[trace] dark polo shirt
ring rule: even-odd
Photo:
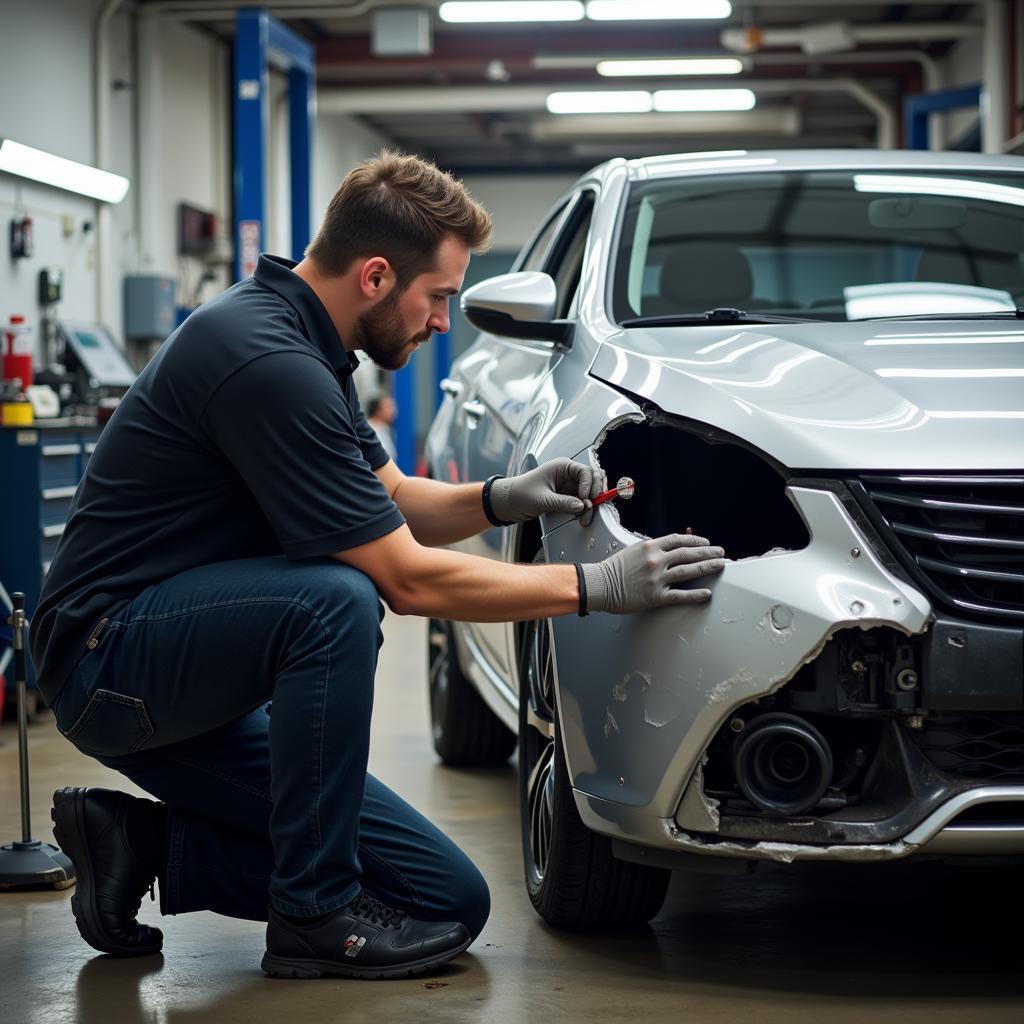
[[[74,499],[65,532],[52,562],[29,635],[41,690],[52,700],[86,649],[87,637],[100,618],[113,615],[144,589],[191,568],[229,560],[284,554],[289,560],[323,556],[375,540],[403,525],[403,516],[373,472],[389,459],[361,410],[350,374],[359,362],[345,350],[323,305],[287,260],[261,255],[255,275],[197,309],[167,340],[124,397],[101,436]]]

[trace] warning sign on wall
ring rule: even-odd
[[[261,222],[257,220],[244,220],[239,222],[240,279],[244,280],[253,275],[256,268],[261,246]]]

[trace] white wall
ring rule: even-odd
[[[532,175],[472,175],[465,178],[464,182],[470,193],[490,214],[494,222],[494,236],[492,248],[499,250],[518,250],[529,238],[558,198],[576,181],[576,174]]]
[[[127,3],[108,23],[110,72],[107,84],[110,114],[106,168],[129,177],[132,185],[124,202],[108,209],[109,232],[102,257],[105,268],[103,297],[97,295],[96,224],[100,203],[0,173],[0,321],[17,312],[38,324],[37,280],[40,267],[56,266],[64,272],[64,297],[57,314],[65,319],[105,320],[120,338],[122,327],[122,280],[125,273],[151,271],[172,274],[190,286],[198,280],[199,265],[177,258],[176,204],[180,199],[215,211],[227,226],[230,204],[228,78],[228,48],[189,26],[144,15],[139,20],[137,61],[133,11]],[[88,164],[97,164],[94,136],[93,34],[95,18],[103,0],[0,0],[0,135]],[[8,254],[9,221],[18,212],[34,218],[35,256],[14,263]],[[179,300],[192,298],[180,291]]]
[[[231,182],[230,49],[192,26],[143,12],[139,20],[139,62],[138,173],[139,233],[137,254],[127,253],[120,272],[149,272],[173,275],[178,281],[178,303],[191,306],[202,268],[198,260],[177,256],[177,206],[180,201],[214,212],[224,239],[231,239]],[[198,298],[206,299],[230,283],[230,268],[219,268],[216,282],[205,286]]]
[[[312,231],[316,232],[330,201],[343,179],[357,164],[374,155],[387,144],[387,140],[354,118],[343,115],[318,115],[316,120],[313,174],[313,202]]]
[[[0,16],[0,135],[83,163],[94,164],[91,24],[102,0],[50,0],[45,4],[14,0],[2,0]],[[37,283],[41,267],[60,267],[64,276],[64,299],[59,314],[70,319],[94,320],[97,307],[95,255],[95,228],[98,204],[83,197],[0,173],[0,320],[6,324],[11,314],[24,314],[32,326],[38,326]],[[111,93],[113,153],[107,169],[131,175],[131,92],[123,89]],[[130,23],[121,15],[111,22],[111,77],[131,81]],[[26,214],[33,219],[35,255],[17,262],[10,259],[8,243],[10,219]],[[134,229],[134,208],[130,197],[111,211],[111,233],[116,237],[130,237]]]

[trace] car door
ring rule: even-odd
[[[537,389],[562,355],[562,350],[550,342],[501,338],[486,334],[474,348],[480,359],[474,362],[462,407],[464,420],[465,458],[465,480],[484,480],[495,474],[514,472],[517,467],[509,467],[512,453],[524,424],[525,414]],[[594,202],[594,191],[588,188],[575,193],[538,236],[538,242],[515,269],[544,271],[554,278],[558,291],[557,317],[565,317],[575,295]],[[506,623],[476,623],[469,626],[470,635],[498,674],[507,681],[511,677],[511,665]],[[489,558],[502,559],[502,530],[492,529],[463,543],[463,550]]]

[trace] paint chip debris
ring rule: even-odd
[[[609,739],[612,732],[619,732],[619,727],[617,722],[610,710],[606,709],[606,721],[604,727],[604,733],[605,739]]]
[[[735,687],[748,685],[754,681],[754,677],[747,667],[740,669],[730,678],[715,685],[708,693],[708,700],[712,703],[725,702]]]
[[[660,729],[679,717],[682,698],[678,692],[662,684],[656,684],[650,688],[645,697],[644,708],[644,720],[648,724]]]
[[[432,981],[428,982],[425,982],[423,987],[428,990],[433,990],[448,987],[448,983],[437,981]]]

